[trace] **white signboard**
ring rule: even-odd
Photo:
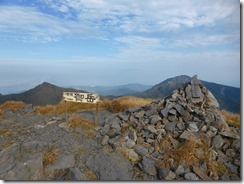
[[[99,94],[87,93],[70,92],[63,92],[63,97],[65,101],[79,102],[82,103],[98,103],[100,99],[100,98]]]

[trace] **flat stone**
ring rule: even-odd
[[[196,132],[200,131],[199,130],[197,126],[196,123],[190,123],[187,129],[189,131]]]
[[[177,113],[175,109],[171,109],[169,112],[169,114],[174,115],[178,114]]]
[[[186,173],[184,176],[185,179],[188,180],[199,180],[199,176],[198,178],[197,175],[195,173],[189,172],[190,173]]]
[[[227,149],[225,152],[226,156],[232,158],[236,155],[236,151],[233,149]]]
[[[134,116],[139,119],[140,119],[144,116],[145,112],[146,111],[140,111],[134,114]]]
[[[74,168],[70,168],[69,171],[69,176],[70,180],[75,181],[87,180],[87,179],[84,173],[83,173],[76,167]]]
[[[158,171],[158,175],[160,180],[164,180],[169,174],[170,170],[166,168],[160,168],[156,171]]]
[[[160,112],[163,117],[167,117],[168,115],[168,113],[170,109],[167,107],[164,108],[164,109],[160,111]]]
[[[112,120],[111,127],[112,128],[114,128],[116,132],[120,132],[121,128],[120,126],[121,120],[120,122],[119,117],[118,119],[117,117],[110,120],[111,122]]]
[[[184,111],[185,111],[183,107],[181,105],[177,104],[174,106],[174,107],[181,116],[183,116]]]
[[[193,167],[193,171],[203,180],[206,181],[210,181],[213,180],[209,177],[208,176],[208,175],[203,172],[202,171],[197,165],[194,165]]]
[[[132,170],[132,166],[128,160],[123,157],[116,154],[111,154],[106,152],[102,150],[98,150],[100,151],[96,154],[89,157],[86,162],[86,166],[97,174],[98,178],[96,179],[103,181],[114,180],[112,181],[119,180],[132,180],[132,176],[133,174]]]
[[[135,146],[135,142],[132,140],[130,139],[125,142],[125,146],[128,148],[133,148]]]
[[[165,130],[168,132],[174,133],[173,132],[177,123],[175,122],[171,122],[169,123],[165,126]]]
[[[183,117],[184,122],[187,122],[191,120],[192,119],[191,114],[187,111],[183,111],[182,115]]]
[[[109,140],[109,136],[105,135],[102,140],[101,144],[103,145],[107,145]]]
[[[125,111],[127,112],[132,113],[134,113],[140,110],[141,108],[136,107],[134,108],[129,108]]]
[[[219,134],[225,137],[227,137],[235,139],[240,139],[240,136],[229,131],[225,131],[227,132],[219,132]]]
[[[158,132],[157,131],[153,125],[149,125],[146,127],[150,132],[154,133]]]
[[[212,147],[219,149],[223,146],[224,142],[224,138],[223,140],[222,136],[218,135],[214,137],[212,141]]]
[[[175,173],[178,175],[182,175],[185,171],[184,167],[182,166],[184,165],[179,165],[176,170]]]
[[[144,172],[152,176],[155,176],[157,173],[155,166],[154,167],[155,162],[152,160],[146,157],[143,157],[140,166],[143,172]]]
[[[147,155],[149,152],[148,153],[148,148],[146,148],[143,146],[139,145],[135,145],[134,148],[133,148],[138,155],[143,156]]]
[[[186,128],[184,123],[182,123],[178,122],[176,126],[177,126],[177,128],[181,131],[185,130],[185,128]]]
[[[100,131],[101,135],[106,135],[108,132],[110,128],[110,125],[109,124],[105,124]]]
[[[176,174],[170,170],[169,174],[165,177],[165,180],[174,180],[176,176]]]
[[[237,166],[232,164],[233,163],[228,162],[224,164],[226,165],[225,166],[233,173],[237,174],[238,172],[238,167]]]
[[[179,138],[187,140],[196,140],[197,138],[196,134],[195,133],[195,132],[184,131],[180,136]]]
[[[29,172],[30,172],[30,178],[28,179],[33,180],[38,180],[42,179],[43,175],[42,177],[43,165],[43,158],[41,157],[34,157],[34,158],[27,160],[24,164]]]
[[[129,120],[129,116],[125,114],[121,113],[119,113],[118,116],[120,119],[121,120],[128,121]]]
[[[145,113],[147,117],[153,116],[154,115],[158,113],[156,109],[149,109],[151,110],[147,110]]]
[[[177,117],[174,115],[170,115],[167,117],[170,122],[178,121]]]
[[[61,157],[59,160],[52,165],[48,166],[49,167],[45,170],[53,170],[64,169],[72,167],[75,165],[75,156],[73,155],[68,155]]]
[[[153,115],[150,120],[150,124],[152,124],[154,125],[163,119],[158,115]]]
[[[226,181],[230,181],[231,180],[228,174],[224,173],[226,174],[221,175],[220,179]]]

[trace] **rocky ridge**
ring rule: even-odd
[[[219,104],[215,98],[198,80],[195,75],[189,83],[175,91],[170,96],[139,108],[131,108],[121,113],[113,114],[106,111],[100,111],[98,126],[89,132],[81,127],[69,128],[65,119],[65,115],[37,115],[32,105],[27,105],[17,111],[5,110],[3,119],[0,119],[0,179],[7,180],[240,180],[240,129],[227,125],[219,110]],[[95,112],[77,112],[77,116],[93,121]],[[55,162],[46,164],[45,153],[51,153],[57,156]]]

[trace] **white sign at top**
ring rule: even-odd
[[[82,103],[98,103],[100,99],[100,98],[99,94],[87,93],[70,92],[63,92],[63,97],[65,101],[79,102]]]

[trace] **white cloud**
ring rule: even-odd
[[[214,0],[216,1],[209,0],[199,1],[189,0],[177,1],[179,0],[164,1],[150,0],[138,1],[125,0],[121,1],[107,0],[67,0],[59,1],[55,0],[49,1],[44,0],[42,1],[52,6],[56,10],[63,6],[69,7],[72,11],[76,12],[76,15],[79,20],[87,21],[91,24],[97,24],[97,22],[107,18],[113,20],[119,17],[120,20],[119,25],[124,32],[151,32],[176,30],[188,27],[190,28],[200,26],[210,26],[221,20],[231,22],[236,19],[239,7],[235,0]],[[128,19],[126,19],[127,16],[132,16]]]
[[[37,9],[28,7],[12,6],[0,6],[0,10],[1,14],[0,19],[0,31],[4,33],[8,33],[10,36],[14,37],[18,40],[23,40],[24,42],[28,41],[29,42],[48,42],[57,41],[67,36],[89,37],[94,35],[95,29],[83,24],[77,24],[77,22],[71,21],[64,21],[57,17],[39,12]]]

